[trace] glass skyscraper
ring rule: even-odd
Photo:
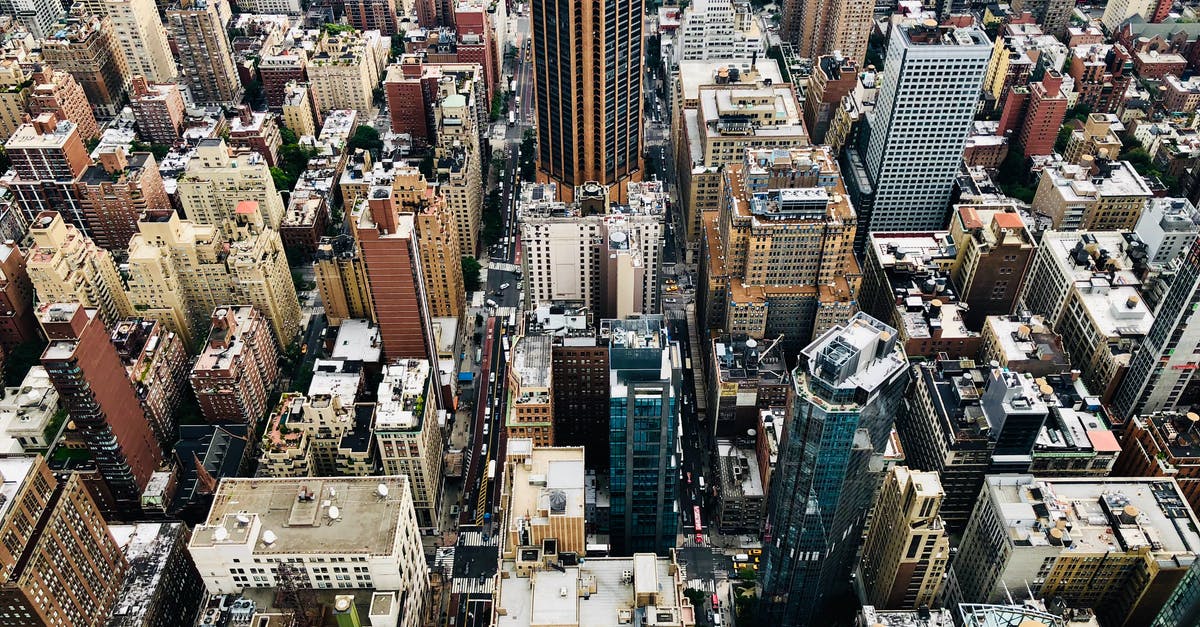
[[[609,413],[610,417],[610,526],[611,550],[614,555],[630,555],[637,552],[666,553],[675,546],[679,523],[675,505],[678,468],[677,447],[678,399],[681,370],[678,344],[670,341],[662,315],[601,321],[601,335],[609,343],[610,383]]]
[[[823,605],[840,592],[849,591],[851,571],[865,521],[882,477],[884,452],[908,381],[908,363],[895,329],[861,312],[842,325],[830,329],[801,351],[798,368],[793,372],[794,399],[780,448],[778,465],[772,480],[764,540],[765,559],[763,600],[764,624],[796,626],[824,623],[813,618],[822,615]]]

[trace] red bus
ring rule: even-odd
[[[703,532],[702,534],[703,527],[701,517],[701,512],[699,506],[693,506],[693,523],[695,534],[696,543],[703,543]]]
[[[712,593],[712,608],[715,612],[719,610],[719,601],[717,593]]]

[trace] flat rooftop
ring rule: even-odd
[[[534,447],[523,463],[511,463],[512,481],[509,522],[510,526],[515,526],[521,517],[530,516],[530,522],[535,525],[549,525],[551,517],[583,519],[585,508],[585,477],[583,447]]]
[[[1152,554],[1160,558],[1178,554],[1194,555],[1200,548],[1200,533],[1195,516],[1174,480],[1166,478],[1042,479],[1026,475],[993,475],[986,478],[987,488],[1005,524],[1010,541],[1018,546],[1049,546],[1059,542],[1074,552],[1132,552],[1148,546]]]
[[[28,476],[34,471],[38,457],[7,457],[0,460],[0,496],[4,497],[0,502],[0,521],[6,520],[9,512],[16,502],[16,494]]]
[[[367,320],[361,319],[345,319],[339,327],[331,357],[336,360],[361,361],[365,363],[377,363],[381,360],[382,352],[381,336],[379,327]]]
[[[407,476],[380,476],[382,477],[222,479],[218,487],[207,520],[194,530],[190,548],[216,548],[223,544],[238,545],[250,543],[255,554],[319,555],[330,554],[388,555],[393,553],[398,528],[405,523],[400,518],[402,500],[410,495]],[[331,522],[330,505],[337,505],[338,522]]]
[[[1141,281],[1133,271],[1135,263],[1128,253],[1132,248],[1145,246],[1136,236],[1115,231],[1086,231],[1064,232],[1049,231],[1043,234],[1040,247],[1047,250],[1068,280],[1080,280],[1091,279],[1094,274],[1112,272],[1112,285],[1140,285]]]
[[[520,380],[520,385],[522,390],[529,388],[548,388],[552,382],[550,381],[552,348],[550,335],[534,335],[520,337],[513,348],[512,366]]]
[[[1106,337],[1128,336],[1136,337],[1148,334],[1155,318],[1142,298],[1139,290],[1131,286],[1109,286],[1105,278],[1096,277],[1086,281],[1076,282],[1082,303],[1102,335]]]
[[[897,345],[897,333],[895,329],[864,313],[857,313],[844,324],[833,327],[802,350],[802,356],[807,363],[808,375],[825,381],[834,387],[846,389],[859,388],[870,392],[890,378],[899,370],[907,367],[907,360],[901,347]],[[802,365],[797,367],[797,371],[803,369]],[[801,377],[796,377],[798,384]]]
[[[420,427],[423,416],[423,411],[430,372],[429,360],[408,359],[384,367],[383,378],[378,387],[377,402],[376,429],[416,429]]]

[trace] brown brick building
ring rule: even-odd
[[[267,400],[279,380],[278,353],[268,320],[252,306],[221,306],[214,311],[208,339],[191,372],[190,379],[203,415],[209,423],[247,423],[253,426],[267,410]]]

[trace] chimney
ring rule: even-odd
[[[115,146],[106,149],[99,154],[99,158],[100,164],[108,174],[117,174],[125,171],[128,164],[124,148],[119,146]]]
[[[45,112],[38,115],[32,122],[39,134],[43,134],[52,133],[57,127],[57,120],[56,116],[48,112]]]
[[[131,87],[134,97],[139,97],[147,95],[149,92],[149,87],[146,78],[141,74],[133,76]]]

